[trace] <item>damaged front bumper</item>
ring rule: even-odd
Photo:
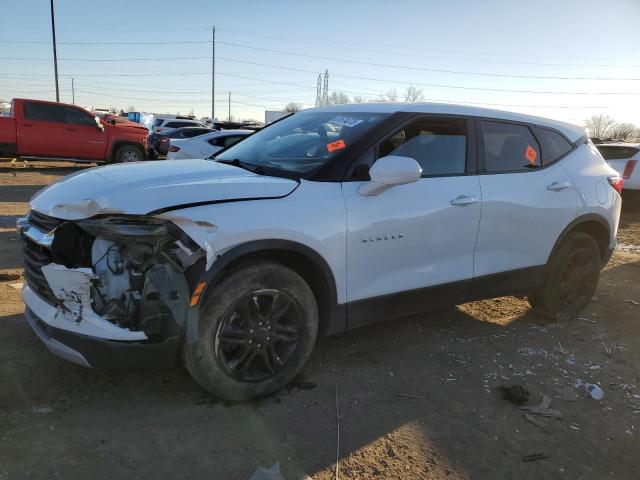
[[[114,227],[110,219],[91,221],[85,231],[78,227],[78,222],[59,220],[57,224],[44,224],[57,221],[36,212],[18,222],[25,267],[25,283],[23,294],[27,322],[52,353],[79,365],[107,370],[132,370],[140,368],[169,366],[174,363],[182,340],[189,311],[190,290],[187,271],[191,266],[197,270],[203,268],[206,253],[181,232],[166,231],[157,221],[152,221],[150,227],[134,222],[130,229],[117,218]]]

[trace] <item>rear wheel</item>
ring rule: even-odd
[[[582,232],[574,232],[565,239],[551,259],[546,276],[544,286],[529,299],[532,306],[541,313],[547,316],[555,317],[559,314],[570,315],[575,315],[588,304],[596,290],[599,278],[602,263],[600,251],[596,242],[592,236]]]
[[[216,395],[229,400],[243,400],[269,394],[281,388],[291,381],[309,359],[316,340],[318,325],[317,305],[312,291],[303,279],[289,268],[273,263],[261,262],[242,267],[229,275],[207,295],[200,313],[197,342],[184,344],[185,365],[192,376],[201,386]]]
[[[135,162],[144,160],[144,155],[143,150],[139,147],[135,145],[123,145],[117,149],[114,160],[117,163]]]

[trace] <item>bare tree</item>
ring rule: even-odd
[[[359,96],[354,96],[352,100],[354,101],[352,102],[358,104],[362,103],[366,103],[367,101],[365,97],[363,96],[357,95]]]
[[[633,124],[628,122],[624,122],[616,125],[610,130],[610,136],[615,139],[620,140],[630,140],[636,135],[637,127]]]
[[[301,110],[302,110],[302,106],[300,103],[294,102],[290,102],[284,107],[283,111],[286,112],[292,113],[293,112],[297,112]]]
[[[349,99],[348,95],[343,92],[337,91],[333,91],[329,96],[328,101],[329,105],[335,105],[346,104],[350,103],[350,99]]]
[[[129,107],[128,105],[127,112],[135,112],[136,110],[134,105],[130,105]]]
[[[194,110],[192,107],[191,110],[189,112],[189,116],[194,116]]]
[[[616,121],[612,118],[606,115],[600,114],[601,115],[596,115],[589,118],[585,121],[585,127],[588,131],[591,137],[594,137],[602,139],[607,138],[611,132],[611,131],[616,125]]]
[[[383,102],[397,102],[399,98],[399,95],[395,88],[389,90],[384,94],[380,95],[378,101]]]
[[[404,96],[404,102],[419,102],[424,100],[423,90],[412,86],[408,86],[406,90]]]

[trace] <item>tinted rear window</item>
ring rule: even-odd
[[[640,148],[628,146],[615,146],[597,145],[598,149],[604,158],[605,160],[628,159],[640,152]]]
[[[59,123],[65,123],[66,118],[64,106],[51,104],[32,102],[24,102],[24,117],[28,120]]]
[[[527,126],[489,121],[482,121],[482,125],[486,154],[486,171],[493,172],[520,171],[539,167],[541,163],[540,158],[540,149],[538,143]]]
[[[572,150],[573,148],[570,142],[557,132],[544,128],[535,128],[535,134],[540,143],[542,158],[542,163],[545,164],[552,162],[562,157]]]

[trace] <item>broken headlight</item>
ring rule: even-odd
[[[102,238],[118,242],[143,241],[150,241],[155,242],[159,240],[168,239],[173,229],[177,228],[168,221],[152,217],[140,216],[110,216],[100,217],[82,220],[75,222],[78,226],[93,236]]]

